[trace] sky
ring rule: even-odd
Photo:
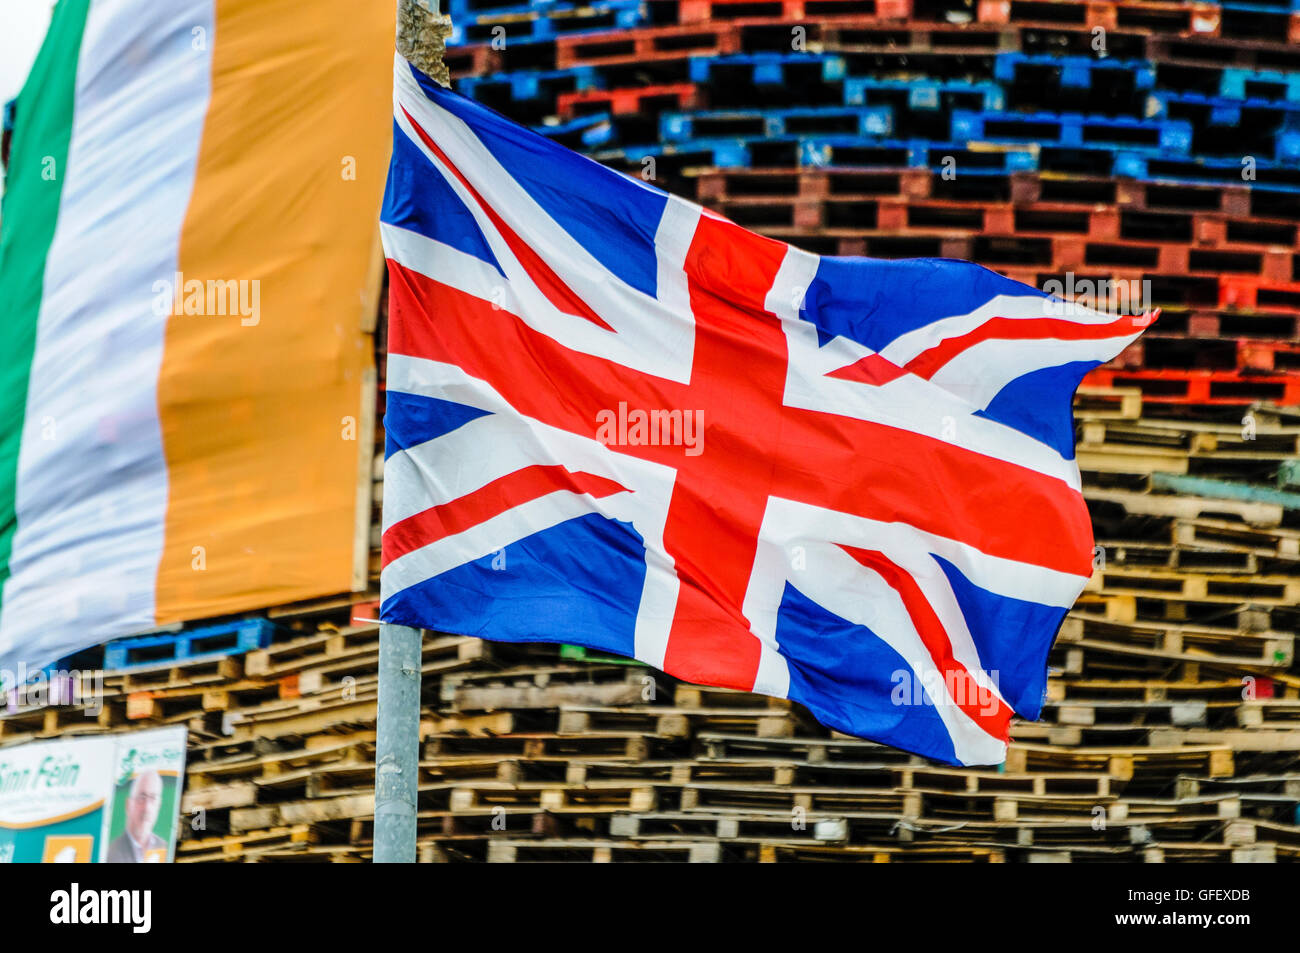
[[[0,0],[0,85],[0,104],[16,96],[25,80],[48,25],[53,4],[52,0]]]

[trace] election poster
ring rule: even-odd
[[[170,863],[175,851],[178,809],[184,768],[187,731],[182,726],[161,729],[36,742],[0,749],[0,862],[89,863]]]

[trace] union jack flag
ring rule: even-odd
[[[395,69],[394,147],[381,222],[391,287],[381,616],[384,621],[497,640],[572,643],[636,659],[690,682],[796,699],[830,728],[956,764],[1002,763],[1012,714],[1036,719],[1044,696],[1048,652],[1061,622],[1091,573],[1093,542],[1075,458],[1071,399],[1083,375],[1136,339],[1152,318],[1116,317],[1074,307],[969,262],[939,259],[889,261],[818,256],[745,230],[725,218],[577,155],[438,85],[399,58]]]

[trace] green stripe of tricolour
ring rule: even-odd
[[[49,31],[16,103],[13,132],[0,221],[0,313],[3,317],[4,338],[0,354],[0,592],[10,573],[10,560],[16,524],[15,494],[19,451],[25,423],[29,376],[44,288],[45,261],[56,229],[73,122],[79,53],[90,0],[60,0],[54,11]]]

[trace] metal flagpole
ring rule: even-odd
[[[422,631],[406,626],[381,624],[380,635],[373,859],[374,863],[413,863],[416,859],[416,817],[422,640]]]
[[[397,625],[381,624],[379,654],[373,856],[374,863],[411,863],[416,861],[416,826],[422,634],[420,629]],[[443,54],[445,37],[450,31],[450,20],[440,15],[438,0],[397,0],[396,48],[403,57],[443,85],[449,85]]]

